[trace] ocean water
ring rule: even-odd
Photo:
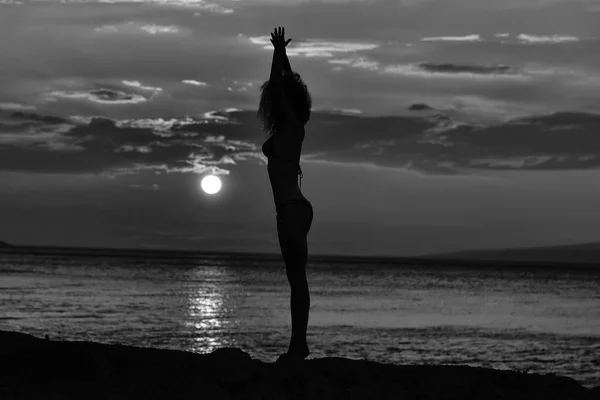
[[[309,358],[335,356],[399,364],[435,364],[480,366],[569,376],[587,387],[600,386],[600,270],[491,268],[469,268],[434,266],[386,265],[364,263],[350,264],[311,261],[307,267],[311,296],[311,312],[308,330]],[[283,264],[279,259],[257,259],[201,257],[191,260],[131,258],[44,256],[0,254],[0,330],[20,331],[42,337],[45,333],[55,340],[86,340],[207,353],[221,347],[237,347],[264,361],[271,362],[287,349],[291,327],[289,308],[289,289]]]

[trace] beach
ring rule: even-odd
[[[341,358],[326,358],[314,359],[296,364],[281,365],[253,359],[246,353],[237,348],[222,348],[205,355],[178,351],[84,342],[56,341],[13,332],[0,331],[0,397],[4,399],[168,399],[385,399],[474,399],[516,400],[521,399],[591,400],[598,397],[600,388],[586,389],[571,378],[472,367],[395,365]]]

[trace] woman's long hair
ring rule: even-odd
[[[311,112],[312,100],[307,87],[298,73],[294,72],[291,76],[284,76],[282,80],[283,84],[284,94],[299,121],[304,125],[309,121]],[[257,118],[261,119],[266,136],[272,136],[281,125],[282,120],[285,116],[278,101],[273,96],[269,80],[260,85],[261,95]]]

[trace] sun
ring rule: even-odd
[[[201,183],[201,187],[204,192],[208,194],[214,194],[220,191],[221,187],[221,181],[217,176],[213,175],[207,175],[202,179]]]

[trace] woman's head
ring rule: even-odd
[[[283,77],[283,86],[285,97],[293,110],[298,120],[304,125],[309,121],[310,117],[312,102],[310,94],[305,84],[299,74],[294,72],[292,75]],[[269,136],[274,133],[281,124],[282,120],[285,116],[280,106],[279,102],[273,95],[269,81],[265,81],[261,87],[261,97],[257,116],[263,124],[265,132]]]

